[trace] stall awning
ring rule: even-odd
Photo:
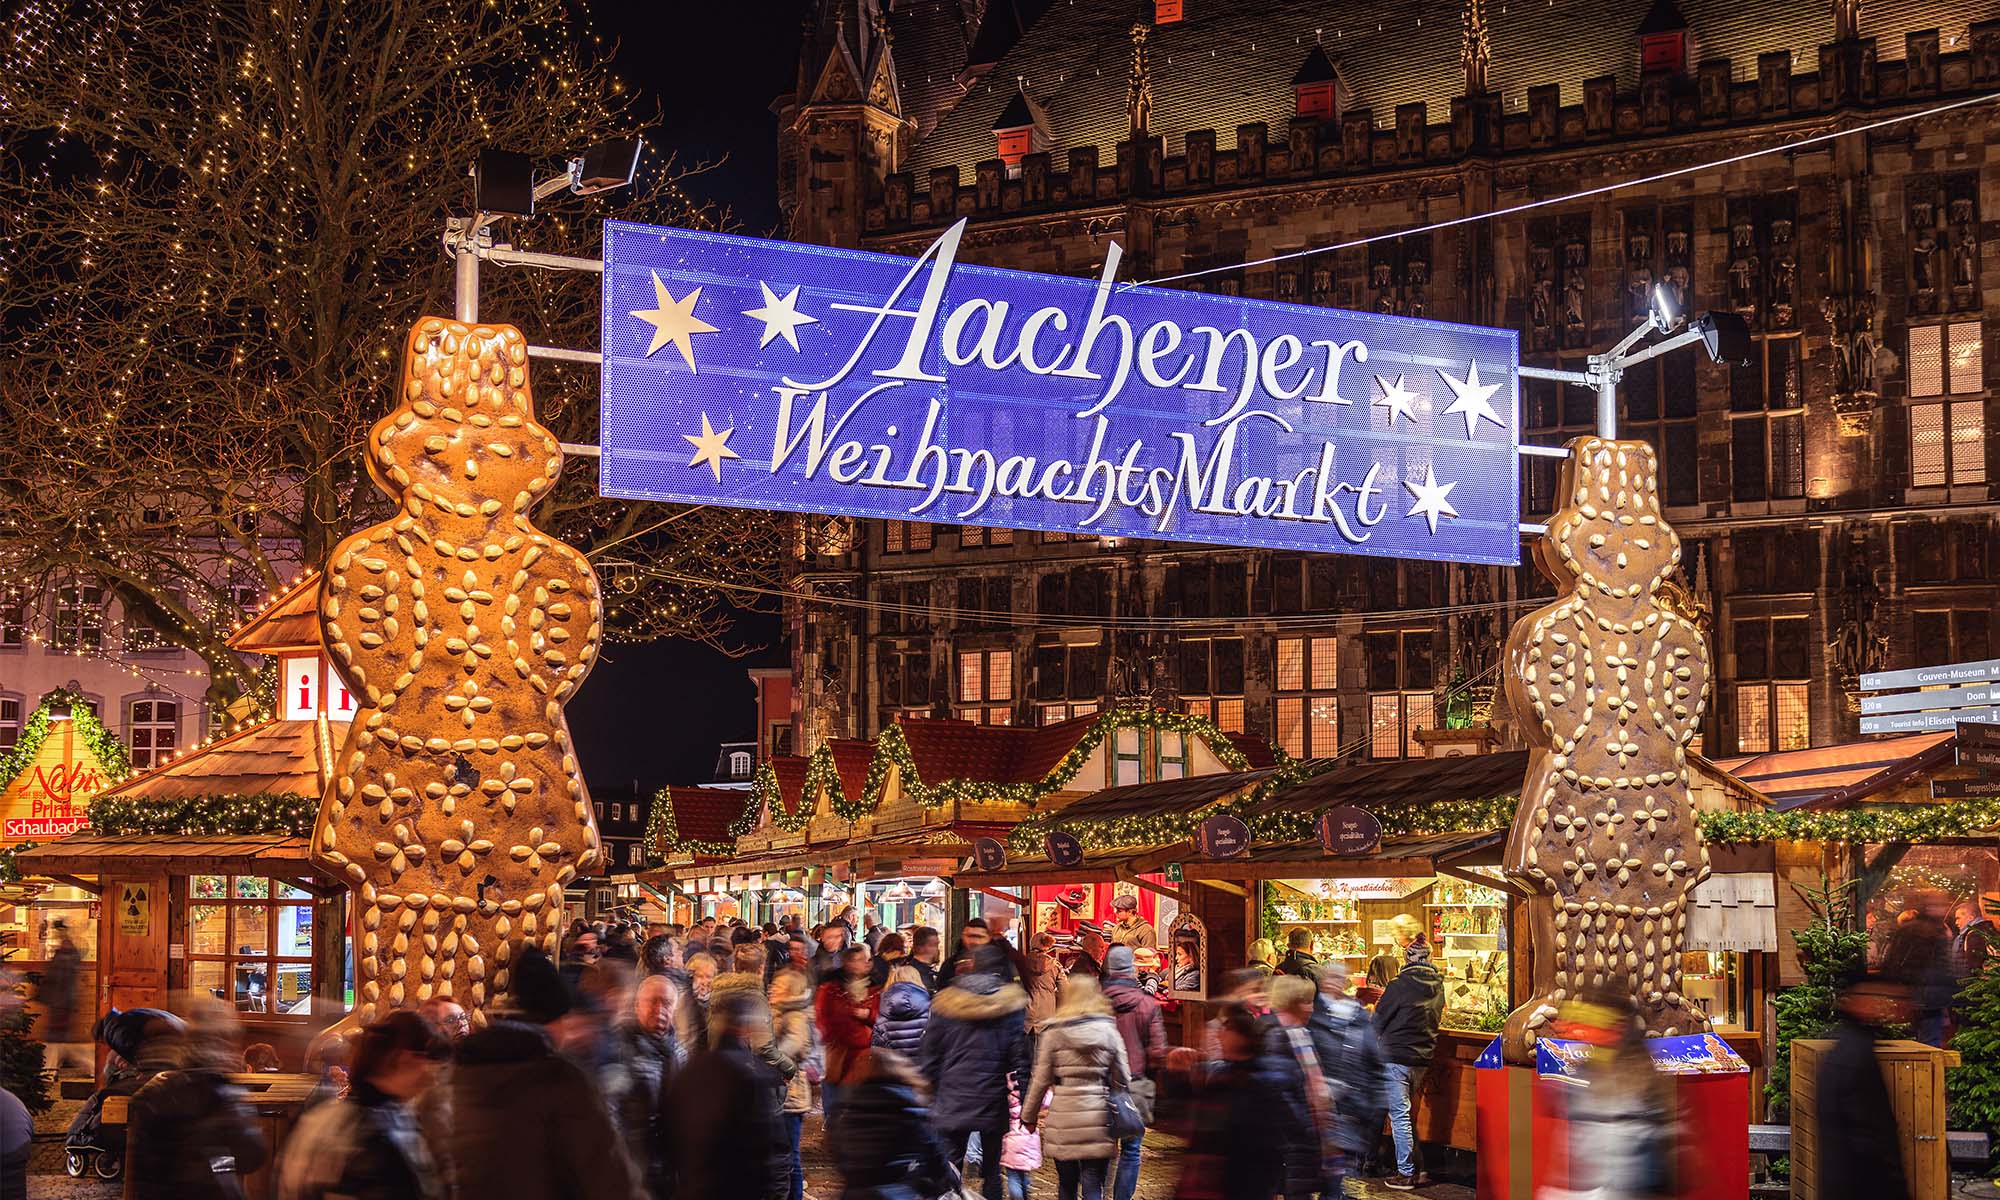
[[[1336,806],[1351,805],[1377,811],[1407,804],[1486,800],[1517,795],[1525,778],[1528,751],[1506,751],[1485,754],[1353,763],[1318,774],[1272,794],[1257,805],[1258,814],[1274,812],[1313,812]]]
[[[1831,808],[1854,803],[1919,773],[1952,763],[1956,733],[1946,731],[1882,738],[1821,747],[1715,760],[1716,765],[1773,800],[1780,811],[1801,807]]]
[[[1081,798],[1063,807],[1049,822],[1057,828],[1076,822],[1114,820],[1118,818],[1192,813],[1220,802],[1236,799],[1278,773],[1275,768],[1204,775],[1107,788]]]
[[[1304,841],[1253,846],[1249,854],[1238,858],[1215,860],[1190,857],[1181,864],[1186,879],[1251,880],[1278,878],[1325,878],[1430,875],[1440,874],[1440,868],[1496,864],[1506,833],[1502,830],[1384,838],[1377,852],[1363,857],[1332,857],[1316,842]]]
[[[963,870],[951,878],[954,885],[963,888],[1009,888],[1072,884],[1098,884],[1115,882],[1123,871],[1137,874],[1157,870],[1160,863],[1170,857],[1167,847],[1127,847],[1111,850],[1087,851],[1081,864],[1073,867],[1061,867],[1040,856],[1011,861],[1000,871]]]
[[[1781,949],[1776,928],[1775,878],[1770,872],[1714,874],[1693,892],[1686,929],[1687,945],[1690,950],[1727,951],[1777,951]]]
[[[279,834],[211,835],[134,835],[109,836],[77,835],[16,854],[16,863],[23,874],[51,877],[99,877],[112,873],[230,874],[265,875],[296,882],[311,882],[313,890],[329,890],[327,879],[309,862],[308,838]]]

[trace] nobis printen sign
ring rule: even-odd
[[[996,269],[959,262],[964,223],[951,227],[917,259],[612,221],[604,233],[601,492],[622,498],[1510,565],[1518,560],[1518,340],[1513,332],[1120,283],[1116,244],[1093,280]]]

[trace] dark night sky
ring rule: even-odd
[[[690,191],[729,207],[740,232],[763,236],[776,227],[776,121],[768,106],[793,86],[802,6],[775,0],[674,3],[599,3],[592,15],[595,28],[618,44],[613,66],[648,99],[658,103],[662,122],[650,138],[655,152],[675,151],[684,163],[722,160],[721,166],[690,181]],[[751,739],[754,725],[753,693],[744,671],[752,665],[783,665],[787,660],[774,616],[753,615],[739,625],[737,642],[760,649],[740,659],[686,641],[610,646],[567,712],[582,764],[594,790],[606,794],[637,782],[647,794],[664,783],[689,783],[709,780],[719,741]]]

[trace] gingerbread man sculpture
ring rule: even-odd
[[[600,861],[600,839],[562,711],[593,663],[601,635],[601,594],[585,557],[532,525],[532,507],[555,483],[563,458],[557,438],[536,422],[528,382],[527,342],[517,329],[424,318],[410,337],[396,408],[372,429],[367,447],[370,475],[399,505],[394,517],[350,536],[337,547],[320,585],[323,642],[358,700],[358,709],[319,811],[311,849],[317,863],[349,881],[355,895],[356,1021],[365,1023],[436,994],[450,994],[482,1025],[491,1002],[508,991],[510,964],[526,945],[556,953],[565,884]]]
[[[1632,997],[1651,1037],[1706,1032],[1709,1019],[1682,993],[1680,964],[1689,895],[1709,871],[1694,819],[1686,753],[1703,711],[1710,667],[1702,632],[1662,600],[1662,586],[1681,558],[1678,538],[1661,516],[1655,455],[1647,443],[1584,437],[1571,442],[1558,495],[1563,499],[1537,549],[1538,564],[1564,594],[1516,623],[1507,641],[1508,695],[1531,746],[1530,764],[1506,850],[1505,873],[1532,892],[1533,998],[1511,1015],[1503,1032],[1503,1053],[1510,1062],[1533,1063],[1535,1042],[1564,1000],[1595,990],[1621,991]]]

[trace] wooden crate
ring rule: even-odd
[[[1880,1041],[1876,1048],[1900,1134],[1901,1152],[1909,1187],[1909,1200],[1947,1200],[1950,1182],[1945,1111],[1945,1069],[1958,1064],[1958,1054],[1911,1040]],[[1795,1040],[1791,1045],[1791,1110],[1792,1116],[1791,1195],[1794,1200],[1816,1200],[1820,1180],[1817,1102],[1817,1081],[1820,1063],[1833,1046],[1832,1040]]]

